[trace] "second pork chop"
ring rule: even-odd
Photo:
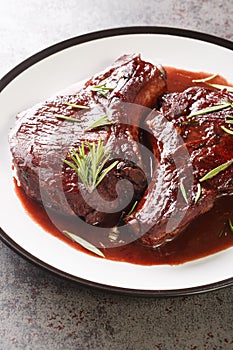
[[[220,92],[198,87],[188,89],[181,93],[174,93],[165,95],[162,100],[162,107],[160,113],[155,111],[147,118],[146,123],[150,138],[150,144],[157,161],[152,181],[134,213],[130,217],[128,221],[132,226],[143,244],[155,247],[175,238],[197,217],[211,209],[218,198],[224,196],[233,196],[233,138],[231,125],[233,113],[233,95],[225,90]]]

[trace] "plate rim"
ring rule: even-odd
[[[233,278],[222,280],[217,282],[195,287],[175,289],[150,290],[138,289],[126,288],[108,285],[95,282],[81,278],[65,272],[52,266],[40,259],[36,257],[19,245],[13,240],[0,228],[0,239],[3,243],[20,256],[25,260],[37,267],[65,280],[72,282],[77,283],[86,287],[91,287],[99,290],[121,294],[134,296],[145,297],[178,297],[204,293],[217,290],[221,288],[229,287],[233,285]]]
[[[229,49],[233,51],[233,42],[210,34],[181,28],[156,26],[130,26],[126,27],[118,27],[96,31],[69,38],[48,47],[36,53],[24,60],[13,68],[0,79],[0,92],[4,90],[15,78],[30,67],[42,60],[54,54],[76,45],[105,38],[124,35],[147,34],[157,34],[183,37],[211,43]],[[88,287],[92,287],[106,291],[121,293],[134,296],[147,296],[168,297],[192,295],[194,294],[208,292],[233,285],[233,278],[225,279],[217,282],[199,286],[187,288],[160,290],[149,290],[126,288],[108,285],[91,281],[72,275],[54,267],[36,257],[19,245],[5,232],[0,227],[0,240],[19,255],[33,264],[46,270],[64,279],[82,284]]]

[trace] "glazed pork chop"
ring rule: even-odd
[[[78,92],[70,95],[59,95],[18,114],[16,124],[11,131],[9,140],[13,158],[13,162],[20,184],[28,196],[41,203],[46,207],[61,213],[69,215],[75,213],[85,221],[93,225],[114,226],[118,221],[123,210],[127,210],[135,200],[139,200],[144,192],[147,184],[139,148],[139,126],[142,116],[142,110],[133,106],[139,105],[151,108],[156,107],[158,98],[166,91],[166,77],[164,71],[150,63],[143,61],[139,55],[124,55],[114,62],[112,66],[88,80]],[[72,152],[76,152],[83,147],[86,154],[90,151],[89,146],[100,142],[102,148],[111,154],[101,173],[115,162],[115,165],[92,192],[87,190],[75,171],[67,162],[72,162]],[[134,105],[126,111],[121,107],[124,103]],[[116,188],[119,180],[128,180],[122,183],[120,190]],[[130,203],[127,202],[130,188],[133,192]]]
[[[150,114],[146,120],[150,144],[156,160],[153,178],[146,192],[134,212],[128,219],[134,230],[144,245],[156,247],[176,237],[195,219],[212,208],[217,200],[223,196],[233,196],[233,138],[231,129],[233,114],[233,95],[225,90],[219,91],[198,87],[192,87],[180,93],[165,94],[162,99],[162,104],[160,112],[155,111]]]

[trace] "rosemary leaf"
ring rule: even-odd
[[[233,135],[233,130],[231,130],[225,127],[226,126],[221,126],[221,129],[225,132],[231,135]]]
[[[230,228],[232,235],[233,233],[233,225],[231,219],[228,219],[229,228]]]
[[[91,87],[91,91],[98,92],[104,97],[107,98],[106,92],[107,92],[114,89],[113,87],[108,87],[107,88],[106,83],[105,83]]]
[[[221,238],[223,234],[224,230],[221,230],[219,234],[218,233],[218,238]]]
[[[221,238],[224,234],[226,237],[227,233],[223,230],[222,229],[218,235],[218,238]]]
[[[229,124],[233,124],[233,120],[225,120],[225,123]],[[230,116],[229,116],[230,118],[232,117]]]
[[[138,201],[135,201],[132,207],[128,213],[127,216],[130,216],[134,210],[138,203]]]
[[[68,106],[70,106],[74,108],[81,109],[89,109],[89,107],[87,106],[75,104],[67,102],[68,103],[64,103]]]
[[[233,164],[233,159],[230,160],[222,164],[208,172],[205,176],[204,176],[198,181],[202,182],[206,180],[210,179],[217,175],[221,172],[223,171]]]
[[[208,85],[217,89],[221,90],[225,89],[229,92],[233,92],[233,87],[231,86],[223,85],[219,84],[215,84],[207,83]]]
[[[75,170],[76,174],[78,171],[78,167],[77,167],[72,163],[64,159],[63,158],[63,162],[69,166],[74,170]]]
[[[205,78],[192,80],[192,82],[202,83],[203,81],[203,83],[211,80],[218,76],[218,74],[214,74]]]
[[[201,196],[202,192],[202,188],[200,184],[199,182],[197,185],[197,191],[194,202],[196,205],[199,200]]]
[[[109,120],[107,116],[108,115],[105,115],[99,118],[99,119],[95,121],[84,130],[87,131],[97,128],[101,126],[110,125],[114,124],[114,122]]]
[[[118,161],[114,161],[116,162],[113,162],[110,166],[105,169],[104,170],[96,183],[96,188],[99,184],[107,174],[109,172],[120,162]]]
[[[89,242],[78,236],[66,230],[63,231],[63,232],[74,241],[89,251],[90,251],[95,254],[99,256],[104,258],[105,256],[101,251]]]
[[[56,115],[56,119],[57,118],[69,121],[75,122],[79,122],[82,120],[79,120],[79,119],[66,116],[62,115]]]
[[[188,204],[188,200],[185,188],[183,182],[184,181],[181,181],[180,186],[181,192],[184,199],[187,204]]]
[[[224,100],[223,104],[219,105],[217,105],[209,107],[199,110],[195,112],[193,112],[190,114],[189,114],[188,118],[195,116],[197,116],[207,114],[213,112],[219,111],[223,109],[227,108],[231,106],[233,106],[233,104],[229,102],[226,101],[226,103]]]

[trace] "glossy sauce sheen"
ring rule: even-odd
[[[165,264],[178,264],[204,257],[233,246],[233,234],[229,228],[228,221],[229,217],[233,221],[233,196],[230,198],[222,198],[211,211],[203,215],[196,220],[181,234],[174,241],[155,249],[145,247],[136,241],[127,245],[115,248],[102,249],[106,259],[121,261],[144,265]],[[64,241],[75,248],[91,254],[75,243],[66,237],[52,224],[45,211],[41,206],[34,201],[28,198],[20,187],[15,184],[16,191],[26,210],[36,222],[51,234]],[[170,67],[166,67],[168,84],[168,92],[180,92],[188,87],[196,85],[198,83],[192,83],[192,80],[202,78],[211,74],[191,72]],[[66,230],[68,226],[72,231],[72,224],[67,217],[58,216],[57,219]],[[227,83],[222,77],[216,77],[213,83],[227,85]],[[207,86],[202,83],[197,85]],[[78,234],[77,230],[71,232],[75,232]]]

